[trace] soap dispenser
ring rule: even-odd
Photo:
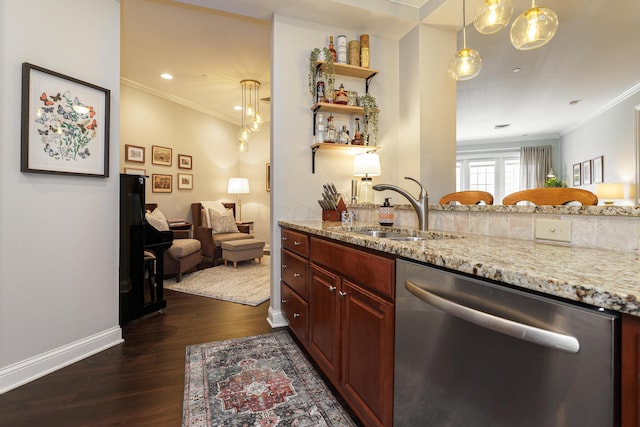
[[[390,198],[386,198],[383,204],[380,208],[379,217],[379,221],[380,225],[385,226],[392,226],[394,222],[394,210],[393,206],[391,206],[389,202]]]

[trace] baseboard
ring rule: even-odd
[[[282,311],[276,311],[270,306],[268,310],[268,314],[267,321],[272,328],[284,327],[288,326],[288,322],[284,316]]]
[[[0,394],[4,393],[62,368],[99,352],[123,342],[121,327],[112,328],[77,341],[8,366],[0,369]]]

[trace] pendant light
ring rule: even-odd
[[[252,79],[245,79],[240,82],[242,91],[242,121],[241,128],[238,134],[239,141],[246,143],[249,139],[251,132],[256,132],[260,131],[263,122],[261,114],[259,110],[259,92],[260,82]]]
[[[456,52],[449,62],[448,73],[454,80],[459,81],[470,80],[478,75],[482,66],[482,60],[479,53],[473,49],[468,49],[466,46],[466,31],[465,0],[463,0],[463,49]]]
[[[485,0],[477,8],[474,20],[474,25],[478,32],[485,34],[490,34],[495,33],[503,29],[508,24],[513,12],[513,6],[511,0]]]
[[[511,28],[510,37],[512,43],[514,47],[520,50],[529,50],[541,47],[546,44],[552,39],[556,32],[558,27],[558,18],[556,13],[551,9],[544,7],[536,7],[535,0],[532,0],[532,7],[528,10],[522,13],[514,22]]]

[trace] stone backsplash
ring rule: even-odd
[[[527,240],[535,240],[535,231],[536,219],[556,219],[571,222],[571,243],[557,243],[562,245],[636,251],[640,249],[640,207],[631,207],[533,206],[453,206],[431,205],[429,212],[429,229],[478,235]],[[411,205],[395,205],[395,225],[405,227],[418,227],[417,216]],[[348,209],[354,211],[358,221],[378,223],[379,207],[370,205],[350,205]]]

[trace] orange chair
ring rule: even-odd
[[[527,201],[537,205],[563,205],[572,202],[578,202],[584,205],[598,205],[598,197],[593,193],[586,190],[575,188],[538,188],[519,191],[506,196],[502,201],[503,205],[514,205],[522,201]]]
[[[493,196],[488,192],[482,191],[468,190],[464,190],[466,191],[461,191],[447,194],[440,199],[439,203],[443,205],[452,202],[458,202],[463,205],[475,205],[479,204],[483,202],[487,205],[492,205],[494,200]]]

